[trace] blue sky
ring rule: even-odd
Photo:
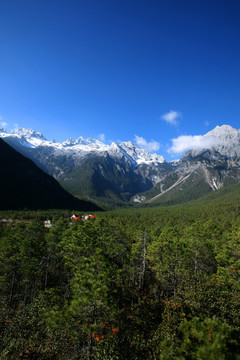
[[[163,0],[0,0],[0,122],[8,124],[8,128],[21,127],[29,127],[42,132],[50,140],[63,141],[69,137],[76,138],[80,136],[102,138],[106,142],[131,140],[148,149],[162,155],[167,159],[178,158],[180,154],[169,154],[168,150],[173,140],[182,135],[202,135],[219,125],[228,124],[239,129],[240,110],[240,0]]]

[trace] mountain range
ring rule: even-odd
[[[10,133],[0,128],[0,137],[16,150],[31,159],[39,167],[57,180],[67,191],[76,196],[89,199],[121,201],[136,203],[169,204],[179,203],[199,197],[211,191],[217,190],[227,185],[240,182],[240,130],[235,129],[228,125],[223,125],[214,129],[203,136],[204,145],[196,146],[188,151],[178,161],[166,162],[162,156],[155,154],[151,154],[144,150],[139,148],[132,142],[113,143],[109,145],[92,138],[85,139],[81,137],[75,140],[70,139],[61,143],[47,140],[42,134],[31,129],[22,128]]]

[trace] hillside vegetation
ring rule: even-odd
[[[102,359],[106,360],[129,359],[151,360],[164,359],[240,359],[240,353],[240,209],[237,201],[233,201],[234,195],[228,203],[223,192],[222,201],[208,200],[207,204],[141,209],[121,210],[95,214],[98,219],[70,223],[69,212],[42,212],[15,213],[15,222],[0,227],[0,276],[1,282],[0,347],[1,359]],[[42,221],[45,215],[52,218],[53,226],[49,229],[44,228]],[[2,212],[0,216],[11,217],[11,212]],[[240,192],[237,187],[232,190],[235,195]]]

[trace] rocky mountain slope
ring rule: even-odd
[[[84,139],[80,137],[76,140],[69,139],[62,143],[46,140],[42,134],[29,129],[21,129],[13,133],[8,133],[2,129],[0,135],[3,139],[17,150],[31,159],[40,167],[58,180],[63,187],[73,194],[87,197],[93,199],[108,199],[128,201],[131,199],[134,203],[162,203],[166,204],[177,203],[200,197],[208,192],[216,190],[230,184],[240,182],[240,130],[234,129],[230,126],[224,125],[216,128],[204,135],[204,146],[194,148],[185,153],[179,161],[171,162],[164,161],[163,157],[155,154],[151,154],[139,148],[131,142],[124,142],[120,144],[114,143],[107,145],[95,139]]]

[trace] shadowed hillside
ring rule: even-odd
[[[0,138],[0,164],[1,170],[0,185],[1,189],[0,202],[0,209],[46,209],[50,208],[75,209],[89,211],[99,210],[99,207],[92,203],[87,201],[79,200],[75,198],[63,189],[55,179],[45,173],[40,169],[30,160],[26,158],[12,148]]]

